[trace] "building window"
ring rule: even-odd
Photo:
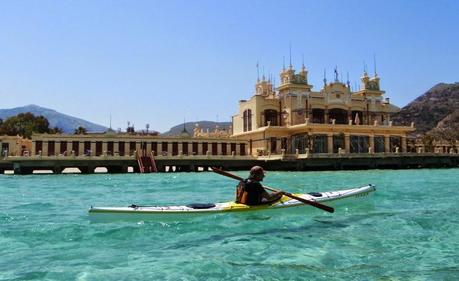
[[[277,151],[277,139],[275,137],[271,137],[270,140],[270,152],[272,153],[276,153]]]
[[[338,153],[339,149],[339,148],[344,149],[345,147],[345,139],[344,134],[339,134],[341,135],[333,135],[333,153]]]
[[[363,112],[361,111],[352,111],[352,124],[355,125],[360,125],[364,124],[363,116]]]
[[[308,134],[299,134],[297,135],[293,135],[292,138],[292,149],[291,153],[296,153],[296,149],[298,149],[298,152],[301,153],[301,154],[306,152],[306,148],[307,150],[310,146],[310,139]]]
[[[72,141],[72,150],[74,151],[74,155],[77,156],[79,155],[79,142],[77,141]]]
[[[102,141],[96,141],[96,156],[98,156],[102,155]]]
[[[38,154],[42,151],[43,143],[42,141],[36,141],[35,152],[36,155],[40,155]],[[4,145],[6,144],[2,144],[2,151],[1,155],[3,156],[3,152],[4,150],[8,150],[8,145],[7,143],[5,147]]]
[[[222,155],[227,155],[227,143],[221,143],[221,147]]]
[[[178,155],[178,142],[172,142],[172,155],[174,156]]]
[[[158,147],[157,142],[152,142],[151,144],[153,155],[153,156],[157,156],[158,151]]]
[[[268,109],[264,111],[264,120],[265,118],[264,126],[268,126],[268,122],[269,122],[271,126],[278,126],[278,113],[276,110]]]
[[[197,155],[198,153],[198,144],[197,142],[193,142],[192,145],[192,153],[193,155]]]
[[[348,124],[348,115],[346,110],[341,109],[337,108],[334,108],[329,110],[329,120],[335,119],[335,124]]]
[[[211,145],[211,151],[212,155],[218,155],[218,143],[213,142]]]
[[[161,155],[163,156],[167,156],[168,154],[168,142],[162,142],[161,145]]]
[[[55,141],[48,141],[48,156],[54,156],[55,154]]]
[[[107,141],[107,155],[109,155],[113,156],[114,154],[114,143],[113,141],[109,141],[108,143]]]
[[[233,151],[236,156],[236,143],[231,143],[230,147],[231,151],[231,154],[233,154]]]
[[[86,156],[90,156],[92,154],[91,147],[91,142],[89,141],[85,141],[84,144],[84,153]]]
[[[243,130],[244,132],[253,130],[252,129],[252,116],[251,109],[248,109],[243,112]]]
[[[208,144],[207,142],[203,142],[202,144],[203,154],[206,155],[207,155],[208,149]]]
[[[321,124],[325,122],[325,117],[324,119],[325,114],[323,109],[312,109],[312,121],[313,123],[317,123]]]
[[[188,155],[188,142],[182,142],[182,151],[183,155]]]
[[[118,148],[119,156],[125,156],[125,143],[124,141],[120,141],[118,144]]]
[[[327,135],[316,135],[314,136],[313,147],[313,152],[316,153],[327,153]]]
[[[385,151],[385,145],[384,136],[375,136],[374,139],[374,152],[377,153],[384,153]]]
[[[130,156],[134,155],[134,153],[136,150],[136,142],[130,142],[129,147],[129,155],[132,155]]]
[[[368,153],[369,136],[351,136],[350,139],[350,152],[353,153]]]
[[[245,156],[246,154],[246,150],[245,145],[246,144],[242,143],[240,145],[240,154],[241,156]]]
[[[401,137],[397,136],[391,136],[390,139],[390,152],[394,152],[396,151],[396,147],[401,147]]]

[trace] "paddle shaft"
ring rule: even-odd
[[[293,199],[297,200],[301,202],[321,209],[328,212],[333,213],[334,209],[331,207],[322,204],[315,201],[311,201],[294,195],[288,192],[282,191],[284,195]],[[244,181],[244,179],[235,175],[215,167],[212,167],[212,170],[217,173],[234,179],[240,181]],[[279,190],[272,188],[264,186],[264,188],[274,192],[279,192]]]

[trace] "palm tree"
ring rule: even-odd
[[[78,128],[74,130],[74,134],[87,134],[87,132],[86,128],[85,128],[81,126],[78,127]]]

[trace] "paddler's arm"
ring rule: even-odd
[[[274,193],[269,193],[265,190],[262,194],[263,199],[266,199],[266,201],[275,201],[281,198],[284,193],[283,191],[273,192]]]

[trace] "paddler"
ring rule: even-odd
[[[268,204],[272,202],[276,201],[280,199],[284,193],[281,191],[277,192],[269,193],[265,190],[260,182],[262,181],[265,176],[264,169],[260,166],[253,166],[250,171],[249,177],[239,184],[237,190],[236,198],[236,202],[248,205],[253,205]]]

